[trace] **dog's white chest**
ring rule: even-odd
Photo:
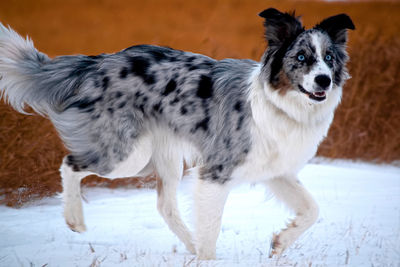
[[[293,131],[283,132],[278,130],[271,132],[267,135],[260,133],[254,135],[252,148],[244,163],[234,171],[233,176],[242,179],[252,182],[265,180],[280,176],[295,175],[306,163],[309,159],[313,157],[317,149],[319,143],[323,135],[314,135],[307,131],[303,131],[299,129],[294,130],[290,129]]]
[[[286,96],[282,96],[275,90],[270,89],[267,84],[260,83],[255,79],[250,90],[249,100],[251,104],[252,112],[252,120],[250,124],[252,147],[244,162],[233,171],[232,178],[252,182],[256,182],[282,176],[291,176],[295,177],[298,172],[315,154],[319,144],[326,135],[333,118],[333,112],[340,99],[341,94],[341,90],[337,90],[330,93],[329,99],[322,105],[308,105],[307,99],[304,100],[302,95],[294,91],[288,92]]]
[[[298,172],[315,154],[319,144],[327,132],[333,116],[329,116],[320,123],[310,124],[299,123],[291,119],[272,106],[263,105],[263,108],[258,110],[253,116],[253,120],[251,124],[252,147],[244,163],[237,168],[233,173],[233,177],[252,182],[260,181],[282,176],[295,176]]]

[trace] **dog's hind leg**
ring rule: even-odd
[[[195,249],[192,235],[182,219],[178,210],[176,193],[178,184],[183,174],[183,158],[179,153],[172,150],[154,154],[153,159],[154,165],[158,174],[157,181],[157,192],[158,196],[157,201],[157,209],[172,232],[176,234],[180,240],[184,243],[186,247],[191,253],[195,254]]]
[[[283,251],[296,241],[298,237],[314,224],[318,217],[319,211],[318,207],[312,196],[310,194],[300,182],[294,178],[289,177],[287,178],[279,178],[273,179],[267,182],[267,185],[276,198],[285,204],[296,213],[295,218],[286,226],[288,227],[284,229],[278,234],[274,234],[271,245],[270,258],[274,255],[281,255]]]
[[[220,231],[223,212],[226,200],[230,191],[230,187],[226,184],[221,184],[218,182],[198,179],[195,195],[196,228],[196,246],[198,258],[201,260],[211,260],[216,258],[216,244]]]
[[[60,171],[62,179],[62,183],[63,191],[62,195],[64,207],[64,216],[66,223],[72,231],[80,232],[84,232],[86,229],[84,221],[82,205],[81,194],[81,190],[80,183],[83,178],[91,174],[90,172],[86,172],[74,171],[73,168],[66,163],[66,157],[65,157],[61,166]]]

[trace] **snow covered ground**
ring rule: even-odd
[[[330,163],[309,164],[300,172],[300,179],[315,197],[320,206],[320,220],[307,232],[279,259],[268,259],[269,243],[273,232],[282,228],[290,215],[287,210],[273,199],[268,199],[263,187],[259,185],[254,186],[244,185],[237,188],[230,195],[225,210],[222,229],[217,246],[217,260],[205,262],[197,261],[168,229],[156,210],[156,193],[152,190],[136,190],[92,188],[83,190],[88,203],[84,204],[86,222],[88,230],[85,234],[71,232],[63,222],[61,200],[57,197],[45,199],[28,205],[20,209],[14,209],[0,206],[0,266],[201,266],[400,266],[400,167],[380,166],[360,163],[336,162]],[[184,181],[179,189],[179,197],[180,207],[186,221],[191,225],[191,197],[190,193],[193,181],[189,179]]]

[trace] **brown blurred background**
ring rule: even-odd
[[[266,46],[263,37],[262,19],[256,15],[265,8],[273,7],[286,11],[296,9],[297,14],[303,15],[303,22],[308,28],[328,16],[345,12],[351,16],[357,29],[350,33],[349,52],[351,58],[349,69],[353,78],[345,85],[343,99],[327,138],[320,147],[317,155],[333,158],[357,159],[369,161],[389,163],[400,160],[400,2],[335,2],[303,1],[228,0],[204,0],[200,1],[176,0],[136,0],[132,1],[114,0],[9,0],[0,2],[0,21],[11,26],[22,35],[30,35],[38,49],[52,57],[67,54],[87,54],[112,53],[135,44],[152,44],[169,46],[173,48],[201,53],[220,59],[228,57],[259,60]],[[19,114],[2,102],[0,104],[0,202],[12,206],[18,206],[30,199],[51,195],[61,190],[58,168],[66,151],[49,121],[37,115],[27,116]],[[89,178],[84,181],[87,185],[99,184],[109,186],[129,185],[139,187],[151,184],[152,178],[143,180],[133,178],[111,182],[105,179]]]

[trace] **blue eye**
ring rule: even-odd
[[[305,60],[305,56],[302,54],[301,54],[297,56],[297,59],[300,61],[304,61]]]
[[[325,58],[326,61],[331,61],[332,60],[332,56],[330,55],[326,55]]]

